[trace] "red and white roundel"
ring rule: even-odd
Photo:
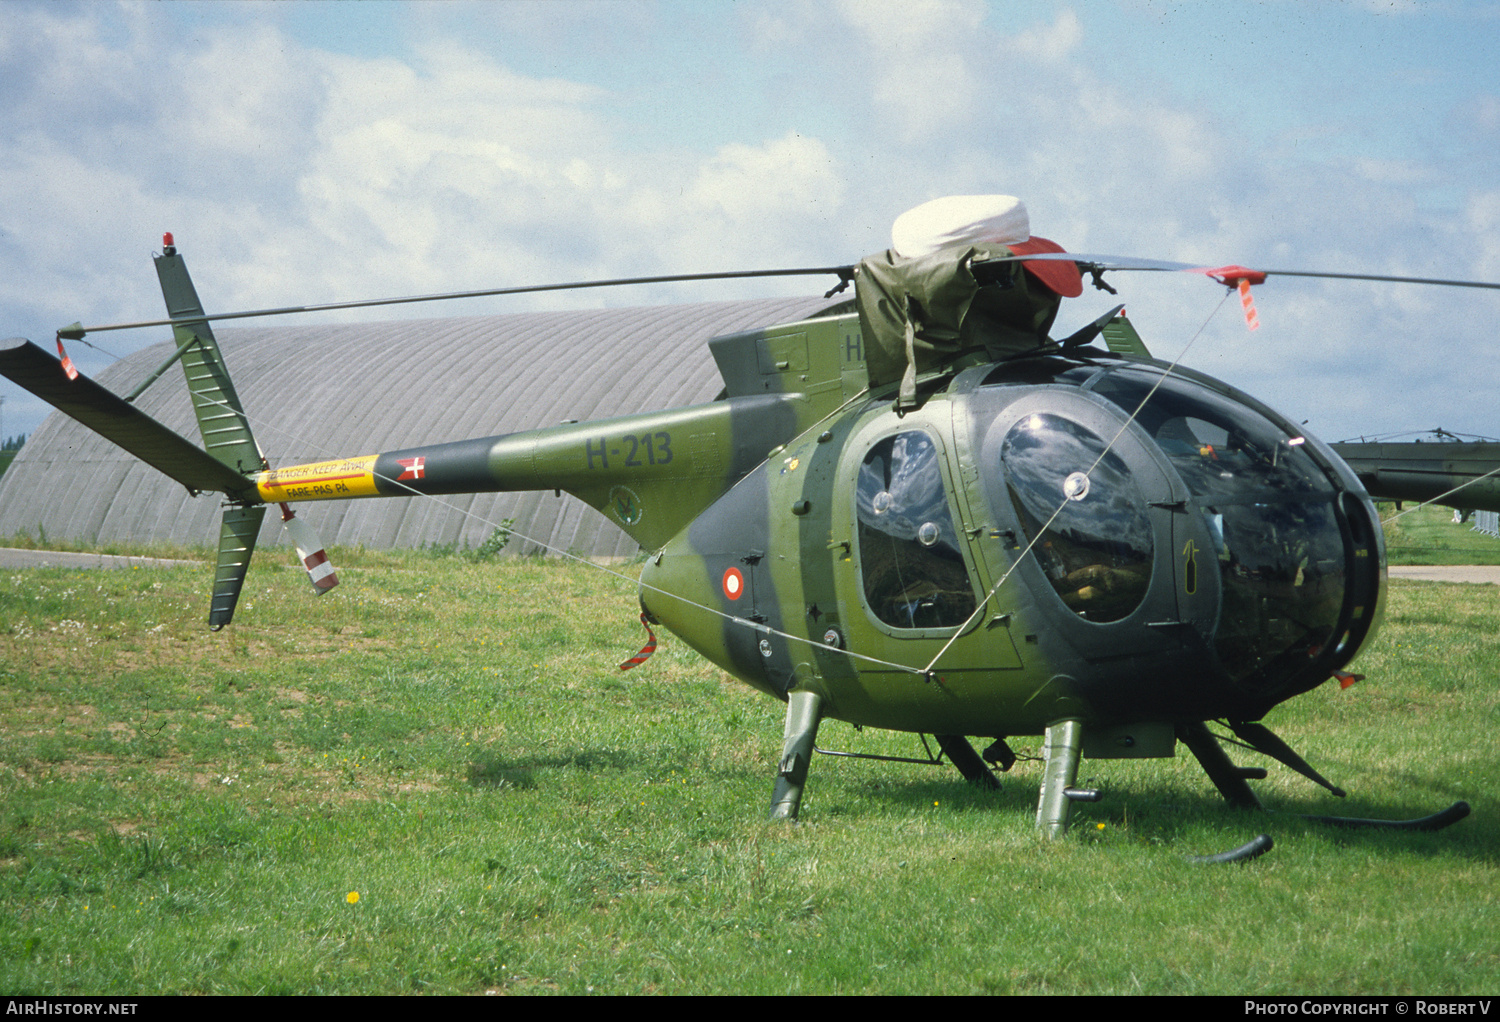
[[[724,593],[729,600],[738,600],[744,591],[744,577],[737,567],[729,567],[723,575],[722,586]]]

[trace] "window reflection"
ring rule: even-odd
[[[1143,600],[1150,582],[1153,541],[1144,501],[1122,458],[1112,452],[1106,454],[1104,440],[1076,423],[1054,414],[1033,414],[1022,420],[1007,433],[1001,452],[1010,498],[1034,553],[1048,579],[1066,605],[1088,620],[1102,622],[1120,620],[1132,612]]]
[[[1223,608],[1215,643],[1225,669],[1237,680],[1247,680],[1285,659],[1304,662],[1331,641],[1341,611],[1345,585],[1345,564],[1342,533],[1329,502],[1290,503],[1207,506],[1203,512],[1217,522],[1222,541],[1218,556],[1224,581]]]
[[[1290,436],[1260,413],[1191,380],[1132,367],[1109,371],[1093,387],[1094,392],[1115,402],[1152,435],[1194,495],[1213,542],[1223,581],[1222,609],[1214,643],[1224,669],[1237,680],[1253,686],[1258,680],[1277,676],[1283,665],[1305,663],[1333,639],[1343,602],[1346,570],[1343,533],[1333,509],[1336,488],[1297,437]]]
[[[1152,435],[1195,495],[1232,499],[1264,499],[1276,495],[1330,493],[1334,490],[1325,473],[1318,467],[1299,442],[1252,409],[1186,379],[1128,368],[1110,371],[1092,388],[1095,393],[1112,401],[1129,414],[1140,410],[1135,420]]]
[[[858,544],[866,601],[879,620],[903,628],[951,627],[964,623],[977,603],[959,547],[940,471],[937,447],[927,434],[914,431],[882,439],[870,450],[861,467],[857,489]]]

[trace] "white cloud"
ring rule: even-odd
[[[1054,62],[1063,60],[1076,50],[1083,38],[1082,26],[1076,14],[1070,9],[1060,11],[1054,23],[1024,30],[1013,37],[1012,46],[1017,52],[1036,59]]]
[[[804,234],[810,226],[828,231],[838,210],[842,191],[841,176],[832,156],[822,142],[792,133],[759,146],[737,144],[725,147],[699,167],[686,194],[685,222],[700,224],[696,230],[701,246],[717,248],[732,258],[753,258],[754,250],[774,247],[789,234]]]
[[[979,70],[973,67],[972,44],[984,18],[983,5],[963,0],[838,0],[838,16],[856,31],[869,52],[862,66],[868,76],[874,101],[905,141],[920,140],[947,133],[965,122],[974,112],[979,99]]]
[[[1500,190],[1488,190],[1470,195],[1464,211],[1464,240],[1470,241],[1476,250],[1474,254],[1477,275],[1488,280],[1500,280]]]
[[[556,58],[546,76],[517,71],[514,35],[463,33],[446,9],[412,8],[420,42],[403,51],[365,57],[298,42],[258,14],[200,28],[186,41],[156,6],[0,7],[0,253],[0,307],[7,331],[42,336],[72,318],[141,318],[157,306],[146,251],[166,228],[176,232],[209,305],[256,306],[602,276],[854,260],[887,244],[892,217],[938,194],[1008,192],[1026,199],[1036,231],[1079,251],[1445,276],[1500,276],[1500,199],[1481,169],[1493,163],[1494,87],[1462,107],[1477,154],[1465,173],[1419,150],[1365,151],[1302,120],[1261,144],[1223,107],[1146,91],[1104,68],[1088,6],[1010,29],[978,3],[832,3],[762,5],[727,19],[752,39],[698,23],[692,38],[720,48],[696,61],[693,78],[659,65],[587,85],[570,59],[605,45],[612,31],[586,8],[525,7],[518,32]],[[1266,327],[1252,339],[1224,313],[1194,354],[1253,390],[1270,388],[1289,409],[1369,411],[1368,393],[1400,393],[1415,351],[1432,367],[1460,365],[1492,307],[1472,294],[1454,297],[1369,286],[1358,292],[1273,281],[1258,294]],[[1192,334],[1219,296],[1211,283],[1117,276],[1124,300],[1164,351]],[[638,42],[670,31],[673,7],[632,7],[623,30]],[[1117,299],[1092,293],[1065,308],[1060,331],[1092,317]],[[588,302],[660,300],[661,291],[572,298]],[[676,124],[714,122],[715,133],[679,139]],[[1446,208],[1417,197],[1441,186]],[[478,7],[497,32],[506,19]],[[1369,382],[1352,389],[1346,364]],[[738,287],[683,298],[747,293]],[[754,129],[736,119],[753,106]]]
[[[700,159],[684,160],[631,151],[593,111],[601,91],[567,82],[527,80],[470,51],[425,52],[419,70],[391,61],[334,60],[329,104],[308,173],[295,183],[311,227],[337,255],[308,260],[301,280],[320,272],[348,279],[362,266],[367,287],[439,290],[625,272],[647,272],[773,261],[813,225],[825,225],[838,203],[840,187],[833,159],[820,141],[792,133],[760,144],[734,143]]]
[[[517,250],[535,246],[548,225],[576,218],[591,191],[613,179],[597,158],[609,150],[609,135],[588,109],[598,90],[566,82],[528,80],[458,46],[424,52],[416,67],[394,60],[328,59],[329,99],[315,130],[315,142],[306,173],[291,182],[316,243],[335,252],[325,271],[347,279],[361,263],[370,287],[444,287],[459,268],[475,273],[528,261]]]

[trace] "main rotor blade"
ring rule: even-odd
[[[1209,267],[1203,265],[1141,258],[1073,253],[1039,253],[1030,255],[1005,257],[986,262],[1073,261],[1084,271],[1099,271],[1128,270],[1196,273],[1215,277],[1247,273],[1258,275],[1403,283],[1500,290],[1500,282],[1491,282],[1390,275],[1313,271],[1259,269],[1236,266]]]
[[[466,298],[644,284],[836,274],[844,284],[852,280],[856,268],[852,265],[664,275],[486,289],[262,309],[194,317],[194,321],[215,321],[407,304]],[[985,260],[992,263],[1051,261],[1070,261],[1086,272],[1127,271],[1188,272],[1219,278],[1249,274],[1260,277],[1279,276],[1419,284],[1500,290],[1500,282],[1492,282],[1391,275],[1289,270],[1259,270],[1238,266],[1210,267],[1188,263],[1132,257],[1070,253],[1036,253]],[[175,319],[152,320],[87,326],[75,323],[57,331],[63,339],[80,339],[89,333],[174,325]]]
[[[1268,276],[1286,276],[1405,283],[1500,290],[1500,283],[1492,282],[1370,274],[1357,274],[1311,271],[1269,270],[1263,272]]]
[[[287,307],[193,316],[192,322],[227,320],[301,313],[418,303],[453,299],[641,284],[837,274],[844,282],[853,278],[854,266],[844,266],[719,272],[611,279],[487,289]],[[146,321],[90,326],[75,324],[57,331],[62,338],[75,340],[94,332],[172,325],[178,321],[173,318]]]

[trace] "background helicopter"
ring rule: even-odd
[[[771,815],[795,818],[820,719],[936,735],[947,755],[971,781],[995,783],[985,761],[1009,768],[1008,736],[1046,734],[1038,824],[1056,835],[1066,829],[1071,800],[1098,798],[1074,787],[1080,757],[1168,756],[1182,739],[1230,802],[1259,804],[1203,722],[1223,718],[1241,740],[1338,792],[1257,721],[1274,705],[1340,674],[1380,621],[1385,559],[1378,521],[1357,477],[1331,450],[1249,396],[1203,375],[1152,359],[1119,307],[1059,343],[1047,337],[1062,298],[1082,293],[1081,266],[1102,288],[1104,270],[1189,268],[1069,255],[1031,234],[1023,205],[1007,196],[976,196],[930,202],[897,220],[892,250],[853,267],[824,268],[856,284],[856,301],[821,318],[712,341],[726,394],[709,405],[273,469],[261,457],[181,258],[169,242],[156,264],[207,453],[74,372],[61,347],[81,326],[59,331],[60,362],[30,344],[0,355],[0,371],[192,489],[227,494],[210,624],[229,623],[266,504],[308,500],[522,489],[567,489],[611,518],[651,553],[641,578],[642,622],[664,624],[729,673],[789,703]],[[1225,266],[1208,272],[1245,295],[1267,272]],[[316,585],[331,574],[314,538],[294,536]],[[1468,813],[1463,802],[1432,818],[1398,825],[1441,827]],[[982,758],[964,735],[989,740]]]

